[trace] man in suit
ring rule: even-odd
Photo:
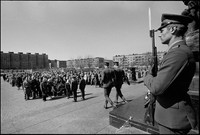
[[[36,79],[34,75],[32,75],[31,80],[31,88],[32,98],[35,99],[36,97],[36,87],[37,83]]]
[[[70,78],[68,76],[68,79],[66,79],[65,87],[68,99],[69,99],[71,95],[70,82],[71,84],[70,79]]]
[[[118,97],[119,95],[121,99],[126,103],[127,103],[127,101],[123,95],[121,91],[121,87],[122,87],[124,81],[127,80],[126,75],[125,77],[125,73],[123,69],[119,68],[119,63],[118,62],[114,62],[114,71],[116,79],[115,77],[115,81],[114,85],[115,83],[116,92],[116,96],[115,103],[118,104]],[[131,84],[129,83],[128,83],[129,85]]]
[[[23,75],[19,74],[18,73],[16,80],[16,86],[18,87],[18,91],[22,85],[23,81],[21,76]]]
[[[187,25],[193,20],[186,16],[181,15],[167,14],[163,14],[161,19],[162,23],[160,28],[158,29],[161,33],[160,37],[162,44],[167,44],[169,48],[166,55],[164,55],[160,68],[157,74],[154,78],[151,73],[146,76],[144,80],[145,85],[156,98],[155,119],[158,124],[160,134],[186,134],[191,130],[189,129],[195,128],[197,123],[194,110],[192,106],[190,98],[187,93],[189,89],[188,89],[195,72],[195,62],[194,57],[191,51],[185,42],[184,35],[187,30]]]
[[[74,98],[74,102],[77,102],[77,95],[78,83],[77,79],[75,75],[73,75],[72,78],[71,86],[71,90],[73,93]]]
[[[105,100],[104,108],[107,109],[108,107],[107,108],[108,101],[111,105],[111,106],[115,108],[116,106],[116,104],[112,102],[112,101],[109,97],[111,90],[114,85],[114,81],[115,77],[114,70],[109,68],[109,63],[107,62],[106,61],[104,66],[105,68],[102,72],[102,82],[104,90],[104,94]]]
[[[80,90],[82,95],[82,99],[85,100],[85,90],[86,82],[83,77],[83,75],[82,75],[80,80],[79,87]]]

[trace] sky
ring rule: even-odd
[[[152,41],[149,35],[149,7],[151,11],[151,29],[157,29],[161,23],[161,17],[162,13],[180,14],[183,10],[187,8],[182,1],[1,1],[1,51],[6,52],[12,52],[16,53],[20,52],[27,53],[40,53],[38,54],[47,53],[49,60],[66,60],[93,57],[101,57],[112,60],[114,55],[120,55],[139,54],[152,51]],[[155,33],[155,41],[158,51],[164,51],[167,49],[167,45],[163,45],[158,37],[159,33]]]

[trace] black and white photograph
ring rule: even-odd
[[[180,1],[63,1],[35,1],[1,0],[1,7],[1,127],[1,134],[199,134],[199,8],[199,1],[194,0]]]

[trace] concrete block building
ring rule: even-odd
[[[2,50],[1,53],[1,69],[44,69],[49,68],[48,57],[49,56],[45,54],[41,54],[35,53],[36,54],[27,53],[25,54],[21,52],[16,53],[12,52],[4,53]]]

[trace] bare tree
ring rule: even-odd
[[[91,68],[93,64],[93,58],[92,57],[88,55],[87,57],[86,55],[86,65],[89,67],[87,68]]]
[[[125,67],[126,57],[123,55],[121,59],[121,64],[124,69]]]
[[[73,59],[71,59],[70,61],[69,59],[68,66],[70,68],[74,68]]]
[[[77,59],[76,64],[78,68],[83,69],[84,67],[84,59],[83,61],[82,57],[79,56]]]

